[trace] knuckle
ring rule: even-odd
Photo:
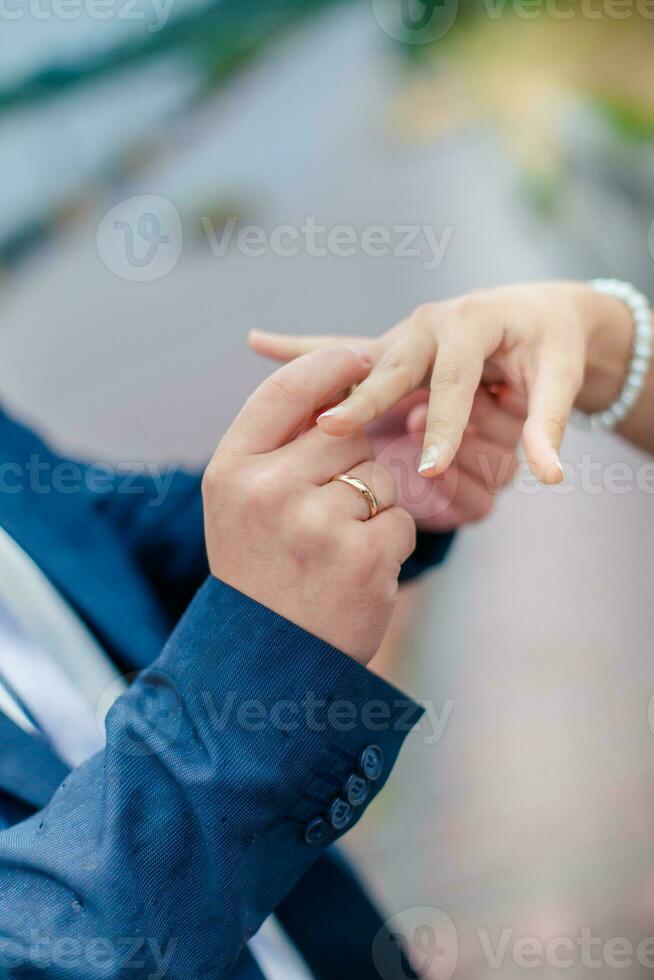
[[[394,382],[404,391],[409,391],[413,388],[414,382],[414,373],[411,367],[404,358],[397,354],[392,354],[380,361],[377,371],[392,376]]]
[[[474,293],[470,293],[448,300],[445,305],[445,333],[450,336],[455,336],[464,329],[466,324],[477,317],[480,303],[478,295]]]
[[[374,417],[381,414],[378,396],[374,385],[363,383],[350,397],[350,404],[361,409],[367,416]]]
[[[396,557],[389,557],[389,544],[387,534],[384,538],[367,532],[359,536],[354,536],[350,541],[346,556],[349,571],[351,586],[361,597],[368,614],[374,616],[379,623],[389,616],[396,599],[397,585],[400,563]],[[371,525],[362,525],[369,530]]]
[[[387,574],[379,577],[372,592],[371,600],[378,613],[379,619],[388,618],[396,602],[398,589],[397,577],[390,569]]]
[[[463,319],[476,317],[482,307],[486,307],[491,299],[491,291],[483,288],[476,288],[462,296],[458,297],[453,300],[453,307],[457,312],[458,316]]]
[[[276,463],[266,462],[253,472],[240,472],[238,480],[238,489],[243,505],[258,512],[270,508],[278,508],[281,498],[287,496],[287,478],[283,469]]]
[[[377,602],[392,608],[396,601],[399,584],[399,576],[405,556],[386,555],[378,570],[372,586],[372,592]]]
[[[399,569],[398,562],[402,562],[415,550],[417,538],[416,524],[410,513],[402,507],[394,506],[384,512],[384,527],[377,529],[374,517],[369,525],[370,532],[367,567],[370,575],[374,577],[381,573],[392,578]],[[394,571],[388,570],[395,566]]]
[[[462,335],[470,332],[487,318],[491,305],[497,310],[497,304],[490,290],[479,289],[448,301],[445,306],[442,332],[442,336],[454,340]]]
[[[469,373],[463,365],[457,362],[444,360],[438,364],[430,382],[430,390],[434,393],[440,393],[456,388],[470,385],[470,379]]]
[[[392,505],[395,501],[396,493],[396,483],[393,474],[389,468],[375,461],[371,465],[369,474],[366,474],[366,480],[377,497],[386,502],[388,506]]]
[[[433,322],[434,317],[438,304],[434,303],[424,303],[415,308],[411,316],[411,321],[419,327],[425,327],[429,325]]]
[[[281,371],[273,375],[268,379],[267,384],[274,390],[280,393],[286,399],[294,404],[304,404],[309,397],[309,391],[288,372]]]
[[[304,547],[317,548],[322,552],[333,538],[334,522],[336,515],[323,505],[318,506],[314,500],[308,498],[293,507],[293,534]]]
[[[415,549],[417,541],[417,530],[415,522],[410,513],[405,509],[397,506],[394,510],[394,516],[396,517],[397,537],[398,543],[401,551],[408,557]]]

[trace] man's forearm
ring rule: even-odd
[[[0,835],[0,976],[8,962],[19,975],[32,975],[35,934],[41,949],[59,949],[63,943],[78,952],[66,961],[68,980],[114,979],[126,975],[130,936],[144,938],[143,955],[165,957],[169,975],[227,977],[247,940],[325,848],[356,822],[385,782],[405,736],[421,714],[419,707],[352,659],[215,579],[207,580],[157,662],[139,678],[107,715],[107,749],[66,778],[46,809]],[[363,794],[355,806],[346,800],[354,775]],[[38,971],[44,978],[64,976],[55,964]],[[101,963],[89,958],[100,943],[105,952]]]

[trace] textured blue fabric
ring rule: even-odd
[[[173,978],[254,978],[259,972],[246,950],[247,940],[339,834],[317,847],[304,841],[306,823],[323,816],[367,744],[382,747],[386,765],[370,796],[371,801],[385,783],[407,731],[420,715],[418,706],[348,657],[207,574],[198,479],[179,474],[158,507],[147,507],[152,487],[141,477],[142,493],[38,490],[30,484],[13,493],[9,487],[33,457],[52,469],[62,463],[27,429],[0,417],[0,522],[47,572],[126,671],[145,668],[108,715],[106,750],[70,774],[43,740],[27,735],[0,714],[0,856],[0,976],[63,978],[67,980],[163,975]],[[179,607],[190,605],[166,642]]]
[[[418,533],[416,549],[403,565],[400,574],[400,582],[405,582],[415,578],[445,561],[453,542],[455,536],[451,533],[436,534]]]

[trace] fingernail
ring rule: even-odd
[[[318,419],[329,417],[337,416],[343,414],[344,410],[343,405],[338,405],[325,411],[318,415]]]
[[[565,471],[560,459],[557,458],[557,467],[560,472],[562,482],[565,478]]]
[[[418,468],[418,474],[432,469],[438,461],[440,454],[440,452],[437,446],[432,445],[428,447],[423,451]]]

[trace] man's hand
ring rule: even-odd
[[[372,361],[356,349],[334,348],[301,357],[277,371],[252,395],[221,442],[205,474],[203,488],[207,550],[213,575],[365,664],[373,657],[385,633],[395,604],[400,566],[415,548],[415,523],[406,511],[396,506],[396,484],[389,470],[374,461],[371,447],[363,432],[334,438],[311,424],[317,410],[333,402],[340,391],[365,379]],[[348,473],[364,481],[375,493],[381,506],[378,515],[371,519],[365,496],[343,482],[330,482],[337,473]]]

